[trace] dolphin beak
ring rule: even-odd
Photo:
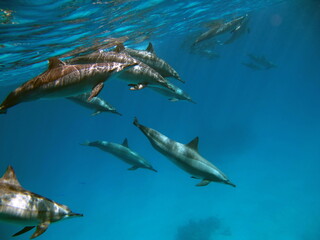
[[[83,217],[83,214],[73,213],[73,212],[68,215],[70,217]]]
[[[225,183],[234,187],[236,187],[236,185],[229,181],[226,181]]]

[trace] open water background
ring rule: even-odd
[[[101,44],[105,38],[129,36],[128,47],[144,49],[151,40],[158,55],[173,66],[187,83],[173,82],[188,92],[197,104],[186,102],[171,102],[151,90],[129,91],[126,83],[113,79],[108,82],[100,95],[117,108],[123,117],[105,113],[92,117],[90,111],[63,99],[37,101],[19,104],[0,117],[0,169],[1,175],[9,164],[13,166],[22,187],[66,205],[74,211],[85,214],[83,218],[71,219],[54,224],[38,239],[117,239],[182,240],[177,235],[185,225],[194,234],[205,231],[212,233],[210,238],[187,236],[183,240],[234,240],[320,240],[320,14],[320,6],[318,1],[169,1],[0,1],[0,8],[14,11],[0,24],[0,96],[3,100],[18,85],[45,71],[48,57],[67,56],[72,50]],[[180,142],[187,143],[199,135],[199,152],[224,172],[237,187],[214,183],[200,188],[194,186],[198,181],[179,169],[154,149],[138,129],[131,124],[135,115],[143,125],[151,127]],[[211,59],[190,52],[187,44],[206,29],[200,23],[232,15],[239,16],[250,13],[250,32],[231,44],[217,47],[220,58]],[[129,146],[151,162],[159,173],[142,169],[127,171],[129,166],[107,153],[79,145],[85,141],[103,140],[121,143],[126,136],[129,141]],[[248,52],[265,56],[277,65],[275,69],[256,71],[245,67],[241,63],[247,60]],[[22,227],[0,222],[0,240],[10,239]],[[31,232],[15,239],[27,239]]]

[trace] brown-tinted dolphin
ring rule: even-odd
[[[98,97],[94,97],[90,100],[88,100],[90,93],[86,93],[76,96],[68,97],[67,99],[76,103],[86,108],[95,110],[94,111],[93,116],[99,114],[103,112],[107,112],[114,113],[120,115],[121,115],[114,107],[104,100]]]
[[[102,89],[106,80],[110,77],[112,73],[118,72],[130,66],[136,65],[136,63],[122,63],[114,62],[90,64],[81,64],[73,65],[67,64],[56,58],[49,58],[49,67],[47,71],[23,84],[19,87],[10,93],[0,106],[0,113],[5,113],[7,109],[22,102],[31,101],[43,98],[66,97],[78,95],[87,92],[91,92],[91,93],[88,99],[89,100],[98,95]]]
[[[135,170],[139,168],[143,168],[151,170],[157,172],[147,160],[131,149],[129,148],[127,139],[126,138],[122,144],[120,144],[104,141],[102,141],[86,142],[81,145],[96,147],[115,156],[125,162],[131,165],[132,167],[127,170]]]
[[[164,60],[158,57],[154,50],[152,43],[149,43],[148,47],[144,50],[138,50],[129,48],[125,48],[123,44],[118,44],[115,50],[116,51],[121,52],[123,51],[127,53],[134,58],[146,64],[158,72],[163,77],[172,77],[182,82],[184,82],[180,77],[176,70]]]
[[[19,224],[25,226],[27,226],[12,236],[17,236],[29,231],[36,227],[36,230],[30,238],[32,239],[37,237],[45,232],[50,224],[64,219],[76,216],[84,216],[81,214],[73,213],[67,206],[59,204],[49,199],[36,194],[22,188],[16,177],[15,173],[12,167],[10,165],[0,180],[0,220],[6,222]]]
[[[203,180],[195,186],[205,186],[212,182],[218,182],[230,185],[236,187],[228,178],[224,173],[215,166],[200,155],[198,151],[198,136],[188,144],[183,144],[175,141],[155,130],[147,127],[140,124],[135,117],[133,124],[139,128],[142,132],[148,139],[153,147],[169,159],[175,164],[182,169],[190,174],[194,178],[198,178]]]

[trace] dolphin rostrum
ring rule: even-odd
[[[104,100],[98,97],[94,97],[90,100],[88,100],[90,93],[85,93],[77,96],[67,97],[67,99],[72,101],[84,107],[95,110],[93,111],[95,112],[91,115],[93,116],[103,112],[109,112],[114,113],[119,115],[123,115],[121,113],[117,112],[117,111],[114,107]]]
[[[153,147],[158,151],[168,158],[175,164],[182,169],[190,174],[194,178],[198,178],[203,180],[195,186],[205,186],[212,182],[218,182],[230,185],[236,187],[227,177],[224,173],[215,166],[200,155],[198,151],[198,136],[188,144],[183,144],[175,141],[155,130],[142,125],[138,121],[135,117],[133,124],[139,128],[142,132],[148,139]]]
[[[113,142],[102,141],[86,142],[80,145],[82,145],[96,147],[115,156],[120,159],[129,164],[133,166],[127,170],[135,170],[139,168],[144,168],[157,172],[147,160],[142,157],[137,153],[129,148],[127,137],[123,142],[122,144],[112,143]]]
[[[112,73],[120,71],[128,67],[136,65],[138,63],[120,63],[114,62],[90,64],[69,65],[57,58],[49,58],[49,66],[48,70],[36,77],[28,81],[10,93],[0,106],[0,113],[6,113],[7,109],[22,102],[31,101],[43,98],[66,97],[78,95],[87,92],[91,92],[88,101],[99,94],[103,87],[105,82]]]
[[[25,228],[13,235],[13,236],[17,236],[29,231],[36,226],[36,230],[30,238],[32,239],[37,237],[45,232],[50,224],[67,218],[78,216],[79,217],[84,215],[81,214],[73,213],[67,206],[59,204],[51,200],[29,191],[22,188],[16,177],[15,173],[12,167],[8,166],[7,170],[0,180],[0,221],[15,223],[26,226]]]
[[[101,51],[97,51],[90,54],[82,56],[70,60],[67,62],[74,64],[74,63],[79,64],[116,62],[123,63],[138,63],[133,67],[125,70],[118,74],[116,78],[129,82],[130,90],[139,90],[144,88],[148,86],[156,86],[173,91],[176,91],[169,82],[162,75],[152,68],[146,64],[136,59],[125,52],[110,51],[108,52]]]
[[[148,47],[144,50],[138,50],[129,48],[125,48],[123,44],[118,44],[115,50],[116,51],[121,52],[123,51],[127,53],[134,58],[146,64],[155,70],[159,73],[164,77],[172,77],[182,82],[184,82],[180,77],[176,70],[170,65],[165,61],[157,56],[154,50],[152,43],[149,43]]]

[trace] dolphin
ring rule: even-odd
[[[165,61],[157,56],[154,50],[152,43],[149,43],[148,47],[144,50],[138,50],[129,48],[125,48],[123,44],[118,44],[115,50],[115,51],[120,52],[125,52],[136,59],[146,64],[155,70],[159,73],[164,77],[172,77],[184,83],[185,81],[181,79],[181,78],[175,69]]]
[[[86,142],[80,145],[96,147],[106,152],[110,153],[118,158],[131,165],[133,166],[127,170],[135,170],[139,168],[143,168],[151,170],[155,172],[157,172],[147,160],[140,156],[140,155],[129,148],[128,142],[127,138],[125,138],[122,144],[112,143],[113,142],[102,141]]]
[[[67,97],[67,99],[72,101],[78,104],[87,108],[95,110],[93,111],[95,112],[91,115],[93,116],[103,112],[109,112],[117,114],[121,116],[122,114],[118,112],[117,111],[115,108],[104,100],[98,97],[94,97],[89,101],[88,99],[90,95],[90,93],[85,93],[77,96]]]
[[[155,70],[142,62],[134,58],[128,54],[124,52],[111,51],[107,52],[101,51],[96,51],[96,52],[69,60],[70,63],[84,64],[85,63],[100,63],[109,62],[132,63],[137,63],[137,65],[123,71],[117,75],[117,78],[129,82],[130,90],[139,90],[144,88],[148,86],[159,86],[165,89],[169,89],[172,91],[176,91],[169,82]]]
[[[235,29],[231,31],[231,36],[225,41],[220,45],[224,45],[232,43],[240,37],[246,33],[249,33],[248,23],[249,21],[248,15],[247,13],[244,17],[244,18],[241,23]]]
[[[173,89],[174,87],[174,91],[167,89],[155,86],[148,86],[150,89],[159,93],[164,96],[168,97],[169,100],[173,102],[181,100],[186,100],[195,104],[197,102],[194,102],[190,96],[184,91],[178,87],[170,83],[172,87]]]
[[[202,179],[202,181],[195,186],[205,186],[212,182],[218,182],[230,185],[234,187],[237,186],[232,183],[224,173],[215,166],[200,155],[198,151],[198,144],[199,138],[197,137],[187,144],[183,144],[175,141],[155,130],[142,125],[138,121],[135,117],[133,124],[139,128],[142,132],[148,139],[153,147],[158,151],[169,159],[175,164],[182,169],[190,174],[193,178]]]
[[[243,62],[242,64],[245,66],[254,70],[262,70],[262,67],[253,63],[247,63]]]
[[[138,63],[120,63],[114,62],[90,64],[83,64],[73,65],[67,64],[57,58],[49,58],[49,66],[48,70],[36,77],[28,81],[10,93],[0,106],[0,113],[6,113],[7,109],[22,102],[31,101],[43,98],[66,97],[78,95],[90,91],[91,93],[88,99],[89,100],[98,95],[102,89],[106,80],[115,72],[119,72],[128,67],[136,65]]]
[[[209,30],[203,33],[197,38],[196,39],[192,45],[193,46],[200,43],[201,42],[210,39],[227,32],[231,32],[234,31],[241,26],[243,21],[247,18],[247,15],[245,15],[226,22],[225,22],[221,20],[216,20],[214,24],[211,26]]]
[[[247,56],[257,64],[261,65],[260,66],[265,68],[266,69],[274,68],[277,67],[277,66],[266,58],[267,57],[262,56],[258,56],[251,54],[247,54]]]
[[[22,188],[16,177],[15,173],[12,167],[10,165],[0,180],[0,220],[2,221],[19,224],[25,226],[27,226],[12,236],[17,236],[29,231],[36,227],[36,230],[30,238],[32,239],[37,237],[45,232],[50,224],[71,217],[82,217],[84,214],[73,213],[67,206],[59,204],[49,199],[36,194]]]

